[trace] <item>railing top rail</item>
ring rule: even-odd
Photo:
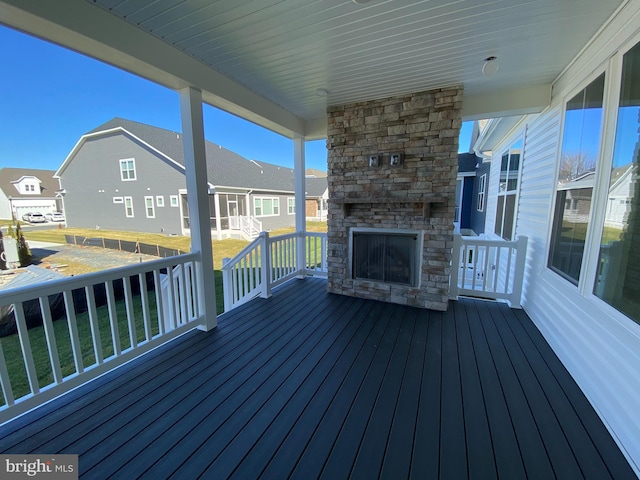
[[[454,235],[462,240],[465,244],[476,245],[487,245],[492,246],[492,245],[504,247],[517,246],[520,239],[527,238],[526,236],[519,236],[516,240],[492,239],[482,238],[476,237],[464,236],[458,234]]]
[[[328,233],[324,232],[305,232],[305,235],[311,237],[326,237]]]
[[[237,254],[226,263],[222,267],[222,271],[226,271],[230,269],[238,260],[242,258],[251,251],[259,244],[261,243],[263,238],[264,238],[263,233],[267,232],[262,232],[259,236],[250,243]]]
[[[298,237],[300,235],[298,231],[293,233],[275,236],[273,237],[269,237],[269,239],[272,243],[275,242],[279,241]]]
[[[177,264],[196,261],[200,258],[196,252],[149,261],[140,264],[130,265],[102,271],[89,273],[76,276],[52,280],[40,284],[9,288],[0,291],[0,306],[29,300],[40,297],[55,294],[67,290],[73,290],[122,278],[148,272],[156,269],[173,267]]]

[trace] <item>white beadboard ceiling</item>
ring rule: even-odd
[[[248,92],[266,100],[303,123],[324,118],[327,105],[336,105],[463,83],[466,97],[480,98],[530,87],[549,86],[622,3],[618,0],[374,0],[361,4],[348,0],[84,0],[83,8],[74,8],[74,15],[80,16],[74,24],[37,0],[0,0],[28,10],[55,23],[67,23],[64,27],[81,29],[82,17],[88,22],[105,22],[105,12],[193,59],[245,88]],[[499,71],[492,77],[481,76],[483,60],[490,56],[498,56]],[[82,34],[101,42],[105,33],[87,28]],[[83,51],[81,42],[67,38],[66,44]],[[315,95],[318,88],[329,90],[327,98]],[[59,9],[78,1],[66,0],[55,7]],[[118,64],[117,56],[110,55],[105,60]],[[137,69],[122,61],[122,66],[133,71]],[[17,20],[17,26],[25,28],[24,21]],[[102,9],[100,17],[94,9]],[[117,36],[121,29],[110,33]]]

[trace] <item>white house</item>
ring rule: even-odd
[[[60,187],[57,179],[52,178],[56,171],[24,168],[5,168],[0,169],[0,218],[20,220],[25,213],[32,212],[38,212],[44,214],[60,210],[61,200],[59,194]]]

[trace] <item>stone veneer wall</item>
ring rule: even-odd
[[[328,108],[328,180],[330,200],[328,222],[328,288],[330,292],[438,310],[447,310],[456,185],[458,138],[460,129],[463,88],[459,86]],[[352,227],[409,229],[422,231],[424,236],[420,285],[413,287],[363,280],[354,280],[349,277],[348,254],[349,232]],[[404,157],[401,166],[390,166],[390,153],[402,153]],[[382,155],[379,166],[370,168],[368,158],[375,154]],[[425,215],[424,201],[436,200],[427,207]]]

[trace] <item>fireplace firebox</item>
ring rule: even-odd
[[[350,237],[350,255],[351,277],[355,280],[364,280],[417,287],[419,283],[420,259],[421,244],[419,232],[403,230],[377,229],[352,229]]]

